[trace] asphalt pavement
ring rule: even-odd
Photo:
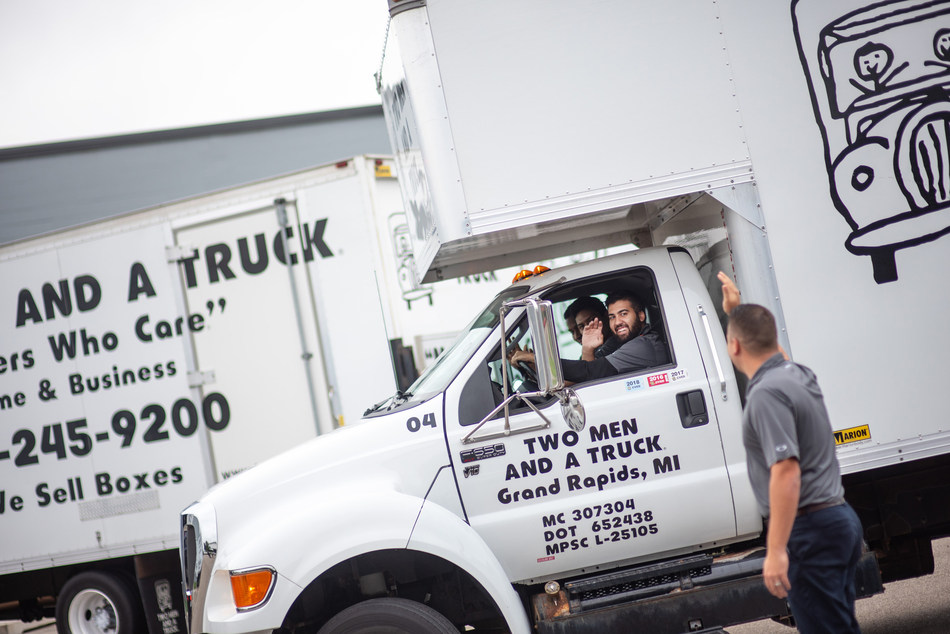
[[[935,572],[930,575],[886,584],[884,593],[856,602],[856,613],[863,634],[947,634],[950,630],[950,538],[933,541]],[[727,628],[729,634],[790,634],[795,629],[767,620]]]

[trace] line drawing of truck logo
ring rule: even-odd
[[[409,234],[408,215],[404,212],[396,212],[389,215],[388,220],[388,226],[392,239],[398,279],[402,297],[406,301],[408,310],[412,310],[412,303],[421,299],[427,299],[430,307],[433,303],[433,290],[432,285],[417,283],[416,267]]]
[[[898,280],[896,252],[935,240],[950,232],[950,0],[887,0],[842,12],[842,3],[806,0],[792,0],[792,15],[794,32],[815,115],[822,137],[833,202],[852,230],[844,245],[853,254],[871,257],[875,282],[879,284]]]

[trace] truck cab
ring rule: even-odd
[[[499,628],[526,633],[548,607],[530,596],[564,597],[562,587],[596,578],[598,599],[624,593],[624,571],[660,564],[647,586],[662,586],[670,575],[690,588],[712,572],[712,556],[746,550],[763,528],[746,475],[740,430],[741,402],[716,310],[687,251],[674,247],[645,249],[543,272],[518,282],[499,294],[411,388],[368,410],[362,421],[318,438],[219,485],[182,514],[183,576],[192,632],[319,631],[368,618],[373,609],[398,598],[446,620],[452,627]],[[533,347],[552,334],[561,358],[579,358],[580,352],[560,314],[578,296],[603,296],[621,288],[640,296],[649,322],[668,348],[670,363],[571,386],[572,404],[564,406],[563,391],[539,392],[531,374],[507,363],[501,349]],[[549,302],[553,319],[541,327],[529,320],[524,299]],[[257,573],[258,595],[241,594],[250,573]],[[583,424],[564,423],[583,410]]]
[[[741,407],[732,374],[727,379],[721,328],[714,337],[708,323],[716,308],[695,292],[704,288],[686,252],[663,249],[575,267],[568,272],[545,272],[525,291],[551,302],[558,318],[575,298],[629,289],[642,299],[650,323],[669,351],[670,363],[572,386],[586,414],[586,426],[577,432],[563,423],[557,397],[533,398],[538,411],[523,405],[511,408],[507,431],[501,416],[473,430],[487,413],[504,370],[512,370],[508,383],[521,390],[531,380],[500,361],[499,332],[488,338],[444,392],[447,425],[446,434],[455,477],[467,520],[497,555],[513,581],[541,581],[556,576],[571,576],[608,562],[617,565],[679,554],[756,535],[762,527],[750,499],[739,430]],[[527,318],[522,314],[513,319],[506,347],[534,348]],[[562,357],[579,358],[579,346],[563,335]],[[473,449],[492,446],[491,457],[478,459]],[[683,521],[684,508],[698,521]]]

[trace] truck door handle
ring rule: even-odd
[[[677,394],[676,399],[682,426],[687,429],[704,425],[710,421],[705,402],[705,398],[702,390],[694,390]]]
[[[698,311],[703,323],[708,342],[710,346],[711,352],[717,372],[720,384],[720,388],[723,400],[727,400],[726,382],[723,370],[716,349],[712,335],[707,314],[702,305],[698,305]]]

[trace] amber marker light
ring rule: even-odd
[[[248,570],[234,571],[230,573],[231,587],[235,605],[239,611],[251,609],[263,604],[269,596],[273,588],[273,583],[277,573],[271,568],[257,568]]]
[[[524,269],[520,271],[516,274],[512,280],[512,284],[532,276],[539,275],[550,270],[549,267],[541,265],[536,265],[533,270]]]

